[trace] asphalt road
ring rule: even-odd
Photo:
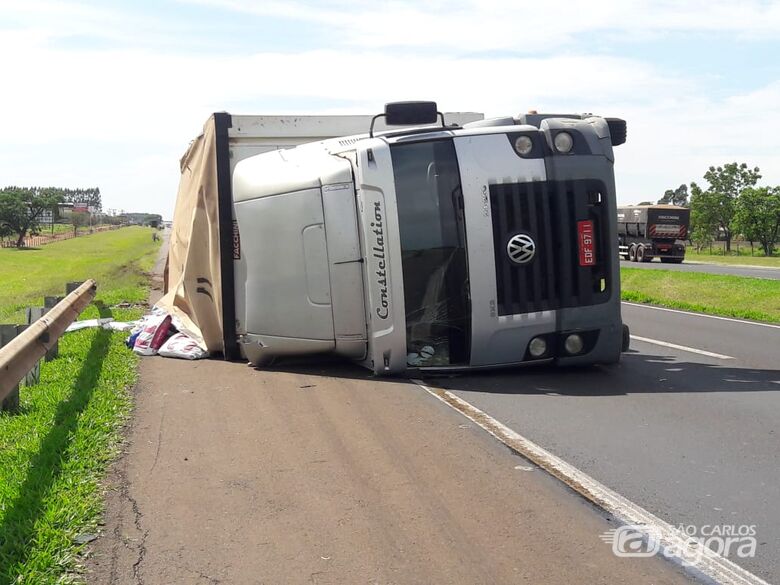
[[[95,542],[86,563],[91,583],[532,583],[690,583],[679,567],[658,557],[621,559],[598,537],[615,526],[614,520],[417,386],[404,380],[376,379],[355,365],[338,363],[281,364],[265,371],[219,360],[191,362],[158,358],[142,359],[134,414],[122,457],[111,473],[102,537]],[[780,329],[626,305],[625,316],[635,335],[720,355],[715,357],[641,341],[618,367],[569,370],[529,369],[430,380],[429,385],[441,385],[672,524],[755,524],[759,543],[757,558],[736,561],[770,581],[780,581],[780,477],[778,455]]]
[[[780,268],[749,266],[722,265],[702,263],[686,260],[681,264],[668,264],[655,261],[645,263],[633,262],[622,260],[621,267],[631,268],[668,270],[688,272],[696,272],[716,274],[742,276],[758,278],[773,279],[780,279]]]
[[[565,370],[549,368],[463,376],[429,381],[445,388],[673,525],[755,525],[758,544],[756,558],[728,558],[770,582],[780,582],[780,328],[624,304],[624,317],[633,335],[722,356],[714,357],[645,341],[632,340],[632,349],[619,366]]]
[[[497,583],[685,585],[692,582],[681,568],[657,557],[628,559],[615,556],[599,536],[616,527],[614,520],[421,389],[405,379],[378,379],[353,364],[307,361],[307,365],[283,364],[265,371],[217,359],[193,362],[152,357],[142,359],[133,415],[120,461],[111,469],[102,537],[93,543],[86,562],[88,582],[97,584],[318,584]]]

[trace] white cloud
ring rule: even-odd
[[[736,4],[730,0],[549,0],[542,2],[527,0],[465,0],[426,2],[399,0],[371,4],[341,0],[325,1],[298,0],[257,2],[253,0],[180,0],[184,3],[213,6],[244,13],[320,23],[331,29],[334,44],[341,42],[364,47],[430,47],[454,49],[461,52],[505,49],[533,54],[569,44],[579,35],[593,35],[609,31],[632,34],[704,31],[755,36],[760,35],[775,36],[780,34],[780,3],[749,0]]]
[[[292,96],[351,101],[373,109],[386,101],[421,96],[436,98],[446,107],[512,114],[530,107],[574,107],[582,109],[613,107],[630,100],[636,103],[649,102],[656,93],[678,91],[681,87],[693,90],[688,81],[663,76],[651,67],[630,60],[600,56],[570,56],[484,60],[429,56],[412,60],[379,52],[313,51],[296,54],[266,53],[244,56],[203,57],[157,54],[141,50],[77,51],[55,51],[39,41],[40,35],[36,32],[26,39],[21,33],[0,38],[0,51],[16,50],[25,57],[7,64],[6,73],[22,91],[2,93],[0,102],[4,111],[37,112],[33,115],[8,119],[4,131],[13,141],[38,143],[66,138],[124,142],[134,140],[168,143],[169,137],[193,128],[193,120],[201,120],[208,112],[229,107],[231,103]],[[281,98],[276,113],[302,113],[286,108]]]
[[[362,49],[335,45],[327,50],[196,55],[151,48],[139,40],[139,48],[61,49],[53,41],[70,31],[115,39],[130,34],[134,18],[79,5],[39,1],[13,4],[11,13],[21,18],[29,6],[29,25],[0,31],[0,54],[4,54],[3,76],[14,90],[0,92],[0,111],[12,114],[4,116],[0,183],[100,184],[108,207],[171,212],[178,179],[178,159],[211,112],[222,110],[251,114],[318,113],[373,113],[385,102],[401,99],[436,99],[443,109],[480,111],[490,115],[515,114],[528,109],[586,111],[624,117],[629,121],[629,142],[617,150],[618,185],[624,201],[652,199],[668,187],[699,178],[708,165],[737,160],[762,167],[767,182],[780,185],[780,81],[769,80],[759,88],[722,97],[707,95],[708,78],[682,77],[645,61],[591,54],[574,46],[549,52],[555,44],[586,30],[594,34],[628,21],[622,30],[643,24],[658,31],[684,27],[761,33],[776,29],[777,5],[749,4],[725,18],[725,3],[689,4],[663,3],[657,13],[646,3],[609,2],[564,9],[561,4],[481,2],[477,12],[469,2],[427,5],[424,16],[411,3],[401,2],[360,13],[347,3],[325,3],[326,10],[288,3],[262,3],[262,11],[325,22]],[[476,48],[522,47],[545,37],[549,54],[483,59],[461,57]],[[413,57],[382,48],[394,39],[393,30],[404,30],[407,44],[425,43],[436,49]],[[347,105],[305,110],[287,104],[291,98]],[[246,105],[254,102],[273,105],[262,110]],[[447,50],[457,38],[459,51]],[[51,24],[60,18],[66,25],[59,28]],[[554,35],[544,23],[555,22]]]

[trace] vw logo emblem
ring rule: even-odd
[[[522,265],[529,263],[535,256],[535,242],[528,234],[516,234],[509,239],[507,245],[507,253],[510,260],[515,264]]]

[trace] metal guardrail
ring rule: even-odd
[[[94,298],[97,286],[95,281],[90,279],[80,285],[52,308],[4,346],[0,348],[0,404],[22,379],[34,368],[36,363],[51,349],[65,330],[79,315]]]

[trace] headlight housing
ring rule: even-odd
[[[576,355],[582,352],[584,346],[584,342],[583,338],[578,334],[574,333],[568,335],[565,339],[564,344],[564,348],[567,353],[571,355]]]
[[[562,154],[567,154],[571,152],[573,148],[574,144],[573,138],[571,134],[564,131],[562,131],[555,134],[553,141],[556,151]]]
[[[514,147],[517,153],[522,156],[526,156],[530,154],[533,148],[533,141],[530,136],[522,135],[516,138],[514,142]]]
[[[544,338],[540,337],[534,337],[530,342],[528,347],[528,351],[530,355],[534,358],[541,358],[546,354],[547,350],[547,342]]]

